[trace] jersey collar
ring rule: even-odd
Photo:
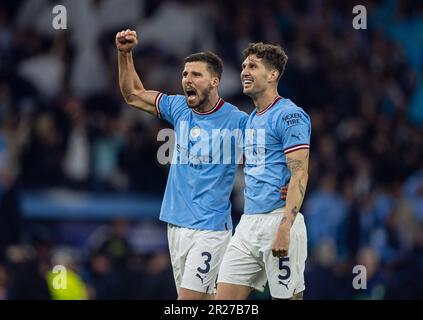
[[[213,113],[217,111],[222,107],[225,102],[224,100],[219,97],[219,98],[217,102],[214,107],[210,110],[206,112],[201,112],[197,111],[194,109],[192,109],[193,112],[199,115],[208,115]]]
[[[261,115],[263,114],[275,105],[278,101],[282,99],[282,97],[281,96],[277,96],[271,104],[261,111],[256,113],[257,115]]]

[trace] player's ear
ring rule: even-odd
[[[211,86],[214,88],[218,87],[219,83],[220,82],[218,77],[213,77],[211,80]]]
[[[279,76],[279,71],[275,69],[272,69],[269,74],[268,80],[270,81],[268,82],[273,82],[277,81],[277,80]]]

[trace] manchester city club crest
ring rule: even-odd
[[[198,126],[194,126],[196,127],[191,128],[190,133],[190,137],[193,138],[197,138],[200,134],[201,130]]]

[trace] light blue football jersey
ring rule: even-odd
[[[204,113],[200,113],[188,107],[185,97],[180,95],[168,95],[160,93],[156,99],[156,107],[160,118],[166,120],[173,125],[175,134],[175,144],[173,156],[161,209],[160,220],[182,227],[203,230],[232,230],[231,206],[230,197],[238,164],[242,158],[242,139],[248,115],[232,105],[220,99],[211,111]]]
[[[298,106],[288,99],[277,97],[274,102],[261,112],[253,111],[249,117],[246,126],[244,151],[245,155],[245,165],[244,170],[246,186],[244,192],[245,201],[244,214],[266,213],[285,205],[285,201],[281,199],[280,187],[288,185],[290,178],[290,173],[286,161],[286,153],[310,147],[311,125],[309,116]]]

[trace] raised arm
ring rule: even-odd
[[[135,69],[132,54],[132,50],[138,43],[136,32],[128,29],[125,31],[117,32],[115,40],[118,51],[119,82],[120,89],[126,103],[152,114],[157,115],[157,110],[155,104],[156,99],[159,93],[158,91],[148,90],[145,89]]]
[[[279,257],[286,256],[289,250],[290,230],[294,222],[296,216],[300,210],[303,202],[308,181],[308,173],[309,149],[302,149],[290,153],[286,155],[287,165],[291,175],[287,193],[285,209],[285,216],[280,225],[272,246],[273,255]]]

